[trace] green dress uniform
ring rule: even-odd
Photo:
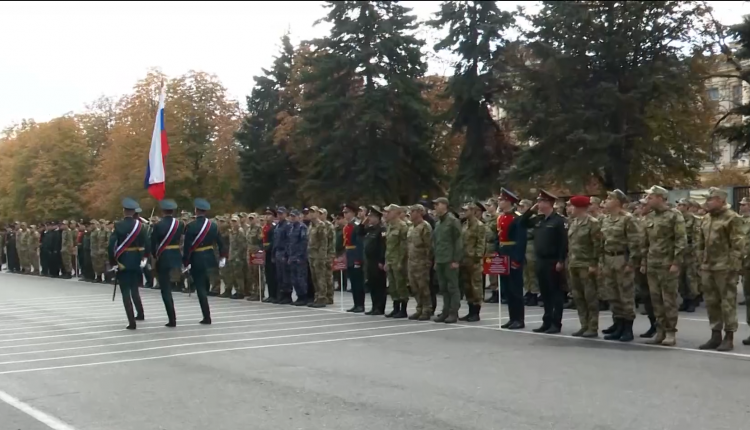
[[[227,258],[225,244],[220,235],[217,224],[211,221],[203,214],[198,214],[195,220],[186,227],[183,248],[183,265],[190,266],[190,271],[198,296],[203,318],[200,324],[211,324],[210,308],[208,302],[208,290],[211,277],[219,271],[214,246],[218,246],[220,258]],[[197,210],[204,212],[210,210],[210,204],[203,199],[196,199],[193,204]]]
[[[457,265],[463,258],[463,247],[461,223],[452,213],[447,212],[438,218],[433,235],[433,246],[437,279],[443,298],[443,312],[433,321],[440,322],[456,323],[458,319],[458,311],[460,307],[460,295],[458,281],[459,274],[458,267],[452,267],[452,263]],[[441,198],[433,203],[447,203],[447,199]]]
[[[141,265],[142,259],[148,257],[149,253],[146,247],[146,237],[145,226],[130,215],[117,222],[108,242],[108,258],[111,265],[117,267],[117,279],[120,285],[122,298],[129,324],[126,329],[134,330],[136,326],[136,320],[144,320],[144,312],[137,284],[142,280],[143,273]],[[123,209],[133,212],[139,205],[134,199],[127,198],[122,201]],[[138,315],[133,314],[133,304]]]
[[[166,327],[176,327],[176,319],[172,291],[178,287],[181,281],[182,257],[180,247],[180,241],[185,228],[184,223],[173,217],[171,213],[167,212],[158,223],[154,224],[151,236],[151,254],[155,259],[155,266],[158,283],[169,321]],[[177,208],[177,204],[172,200],[163,200],[160,204],[162,211],[172,211]]]

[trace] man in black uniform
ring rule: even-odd
[[[62,247],[62,233],[59,222],[53,221],[53,229],[50,233],[51,237],[50,242],[50,258],[49,263],[50,276],[54,278],[58,278],[62,269],[62,257],[61,253]]]
[[[369,315],[384,315],[385,311],[387,294],[386,287],[386,273],[383,269],[385,264],[385,251],[386,247],[385,238],[385,232],[386,230],[381,221],[382,217],[382,210],[377,206],[371,206],[366,220],[358,226],[358,233],[362,238],[364,253],[364,259],[366,287],[370,292],[372,304],[372,309],[364,314]]]
[[[111,266],[116,268],[116,274],[120,287],[123,303],[129,324],[126,328],[130,330],[136,330],[136,321],[145,320],[143,307],[139,293],[138,287],[143,278],[143,268],[150,252],[146,247],[146,227],[135,217],[139,204],[131,198],[124,198],[122,203],[124,218],[115,224],[108,243],[108,259]],[[134,304],[137,314],[136,316],[133,311]]]
[[[273,249],[277,212],[268,206],[265,210],[265,223],[262,227],[262,244],[265,257],[265,264],[263,268],[265,275],[266,284],[268,285],[268,297],[262,300],[265,303],[277,303],[279,299],[277,286],[276,267],[274,261],[274,254]],[[261,284],[260,289],[262,295],[263,291],[263,287]]]
[[[155,259],[157,280],[168,318],[167,327],[176,327],[176,319],[172,291],[181,280],[182,256],[180,250],[180,239],[183,233],[184,227],[183,223],[173,216],[174,212],[177,208],[177,204],[172,200],[166,199],[159,202],[163,214],[161,220],[153,226],[150,239],[151,253]]]
[[[211,318],[208,297],[209,284],[211,275],[226,264],[227,250],[219,232],[217,224],[207,218],[206,214],[211,205],[206,200],[199,198],[194,201],[196,219],[185,228],[185,238],[183,248],[183,265],[190,268],[190,272],[197,292],[203,317],[199,324],[211,325]],[[221,260],[217,263],[214,248],[217,244]]]
[[[535,225],[534,250],[537,261],[536,266],[536,273],[544,306],[543,325],[533,331],[539,333],[556,334],[561,332],[564,300],[564,293],[561,287],[561,277],[564,271],[568,245],[565,219],[554,211],[553,205],[557,198],[546,190],[541,190],[536,204],[520,217],[520,222],[527,228]],[[532,214],[536,215],[536,219],[532,220]]]
[[[40,253],[40,261],[42,268],[41,272],[43,276],[51,277],[51,271],[50,267],[52,251],[52,235],[53,227],[51,222],[47,222],[45,226],[45,230],[42,234],[42,241]]]

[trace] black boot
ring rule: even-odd
[[[467,315],[464,316],[460,318],[459,317],[459,321],[466,321],[473,316],[474,312],[474,306],[476,306],[472,304],[468,304],[469,310],[467,314]]]
[[[619,340],[622,336],[624,328],[627,322],[622,320],[617,319],[615,325],[616,325],[615,330],[611,332],[605,336],[604,337],[605,340]]]
[[[621,322],[618,318],[615,318],[612,325],[606,329],[602,330],[603,334],[607,335],[611,334],[615,332],[620,328]]]
[[[604,300],[603,300],[599,302],[599,310],[602,311],[608,311],[609,309],[609,302]]]
[[[621,335],[619,339],[619,341],[624,342],[628,342],[633,341],[634,337],[632,329],[634,321],[630,320],[630,321],[625,320],[627,321],[623,321],[623,327]]]
[[[532,294],[529,296],[529,300],[527,306],[538,306],[539,301],[538,299],[538,295],[536,294]]]
[[[694,313],[696,309],[696,300],[692,299],[688,299],[687,301],[688,303],[686,308],[685,311],[689,313]]]
[[[649,318],[651,323],[650,328],[644,333],[639,336],[641,338],[651,338],[656,334],[657,330],[655,319],[653,319]]]
[[[466,321],[469,322],[476,322],[480,321],[480,314],[481,306],[479,305],[473,305],[473,310]]]
[[[689,299],[685,298],[683,298],[682,302],[678,308],[678,312],[682,312],[686,311],[688,305]]]
[[[490,298],[485,300],[485,303],[498,303],[499,301],[499,297],[497,289],[496,291],[492,291],[492,294]]]
[[[399,302],[399,312],[394,315],[393,316],[394,319],[398,319],[407,318],[408,316],[407,311],[407,307],[408,301],[403,301]]]
[[[391,318],[398,314],[400,310],[400,302],[396,301],[393,301],[393,308],[391,312],[385,315],[385,317],[390,318]]]

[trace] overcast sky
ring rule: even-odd
[[[83,110],[86,104],[102,95],[117,96],[124,94],[152,67],[157,67],[171,77],[193,69],[217,74],[233,97],[243,101],[252,88],[254,75],[269,64],[278,47],[278,40],[288,28],[296,41],[322,35],[326,28],[313,27],[313,22],[324,14],[319,2],[288,1],[284,2],[197,2],[191,1],[157,2],[25,2],[2,1],[0,5],[0,128],[27,117],[45,121],[68,112]],[[718,19],[726,23],[737,23],[743,13],[750,13],[750,2],[712,2]],[[438,9],[438,1],[403,1],[424,20]],[[438,63],[431,63],[431,72],[443,74],[450,71]],[[514,8],[519,4],[532,4],[536,2],[500,2],[502,8]]]

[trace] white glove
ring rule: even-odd
[[[219,262],[219,268],[224,268],[226,264],[226,258],[222,257]]]
[[[118,265],[116,265],[112,266],[109,270],[109,272],[117,272],[119,269]]]
[[[187,265],[189,266],[183,267],[182,272],[182,273],[186,273],[187,272],[191,269],[191,265]]]
[[[148,263],[148,260],[145,258],[141,260],[140,265],[141,268],[145,268]]]

